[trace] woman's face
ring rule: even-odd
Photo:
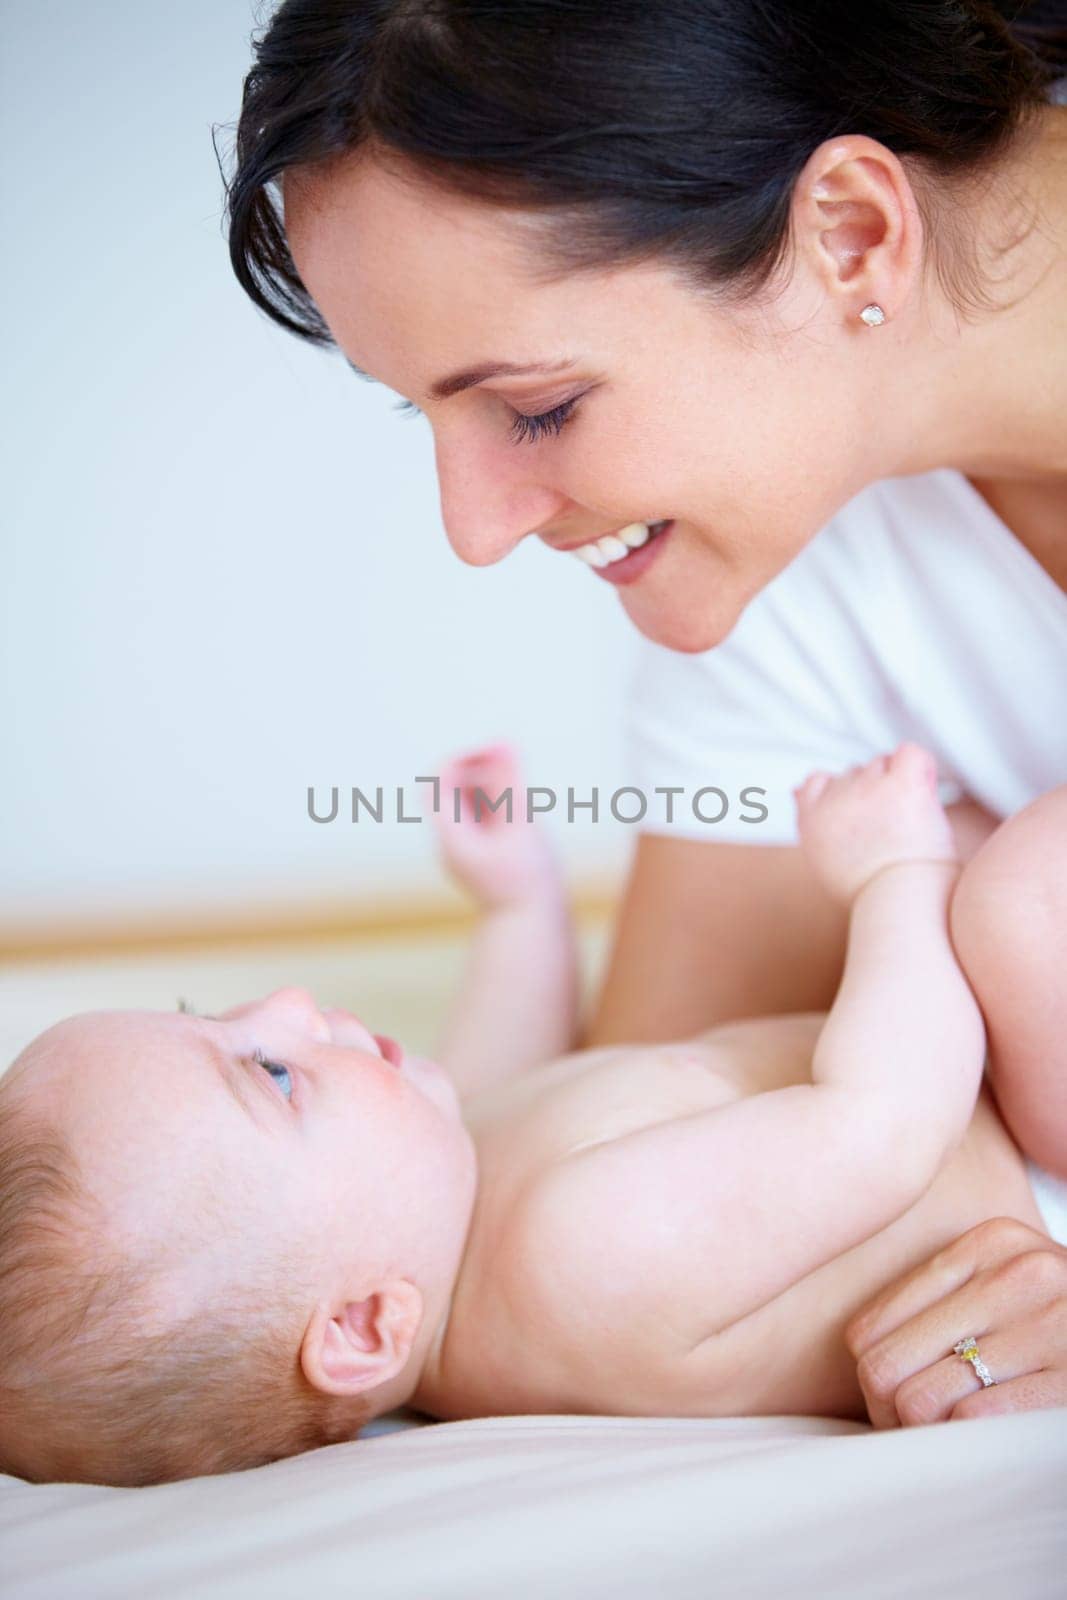
[[[538,283],[535,251],[522,214],[487,209],[396,176],[368,160],[352,159],[331,169],[298,169],[284,177],[285,227],[298,271],[348,361],[420,407],[432,427],[444,525],[456,554],[473,565],[494,563],[532,535],[560,553],[635,522],[673,519],[673,527],[648,550],[639,576],[616,591],[639,631],[676,651],[704,650],[724,640],[747,603],[860,487],[901,468],[901,441],[891,438],[886,417],[901,415],[870,345],[880,335],[862,325],[845,290],[834,292],[832,262],[820,260],[817,228],[797,250],[787,286],[755,307],[728,309],[682,285],[662,263]],[[497,375],[448,395],[432,390],[443,378],[489,363],[548,364],[568,360],[574,365],[556,374]],[[515,438],[516,414],[537,415],[575,401],[561,430]]]

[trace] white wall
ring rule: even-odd
[[[89,914],[356,896],[439,885],[427,827],[312,825],[305,813],[306,786],[406,784],[454,748],[505,735],[521,741],[531,782],[606,791],[622,781],[622,710],[636,638],[608,586],[530,541],[498,567],[467,569],[451,553],[441,529],[429,425],[394,413],[391,392],[359,383],[339,356],[307,349],[256,312],[232,279],[221,223],[222,193],[210,125],[235,121],[252,32],[270,11],[247,0],[185,0],[177,7],[125,0],[4,5],[0,105],[3,151],[5,370],[3,461],[2,913],[8,927]],[[576,876],[621,864],[634,831],[609,823],[555,829]]]

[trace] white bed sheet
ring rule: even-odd
[[[902,1596],[949,1600],[1042,1600],[1067,1593],[1067,1414],[1067,1409],[880,1433],[857,1424],[793,1418],[727,1420],[521,1416],[414,1427],[331,1447],[244,1473],[135,1490],[81,1485],[30,1485],[0,1477],[0,1540],[6,1600],[165,1600],[290,1600],[300,1596],[419,1600],[506,1600],[546,1596],[747,1600],[802,1596],[847,1600]]]

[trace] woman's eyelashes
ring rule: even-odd
[[[566,423],[572,418],[578,403],[576,399],[564,403],[547,412],[532,417],[517,412],[515,422],[511,430],[511,437],[516,443],[525,438],[535,440],[549,433],[558,434]]]
[[[519,442],[525,439],[535,440],[551,433],[558,434],[566,423],[571,419],[579,402],[580,396],[538,415],[515,414],[515,421],[510,431],[513,442]],[[405,398],[394,405],[394,409],[416,416],[423,416],[421,409]]]
[[[293,1097],[293,1076],[288,1067],[267,1057],[262,1050],[257,1048],[253,1053],[253,1060],[267,1071],[270,1076],[279,1084],[286,1099],[291,1101]]]

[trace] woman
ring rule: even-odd
[[[498,561],[530,534],[590,563],[647,638],[632,727],[647,789],[716,784],[727,803],[720,823],[653,821],[640,841],[591,1042],[684,1035],[730,1017],[828,1007],[844,966],[844,920],[807,873],[793,833],[791,787],[814,767],[839,768],[914,737],[936,753],[963,855],[974,855],[997,822],[1067,776],[1067,117],[1057,82],[1067,70],[1067,6],[951,0],[754,4],[752,0],[433,0],[289,0],[274,14],[246,83],[229,202],[231,260],[242,286],[276,321],[307,339],[338,346],[356,371],[417,399],[433,426],[444,525],[457,554],[474,565]],[[876,1424],[952,1415],[949,1350],[961,1327],[1000,1334],[1003,1363],[1042,1381],[985,1389],[985,1409],[1067,1402],[1067,1252],[1023,1225],[993,1218],[922,1265],[854,1319],[849,1336]],[[742,787],[761,792],[757,821],[736,803]]]

